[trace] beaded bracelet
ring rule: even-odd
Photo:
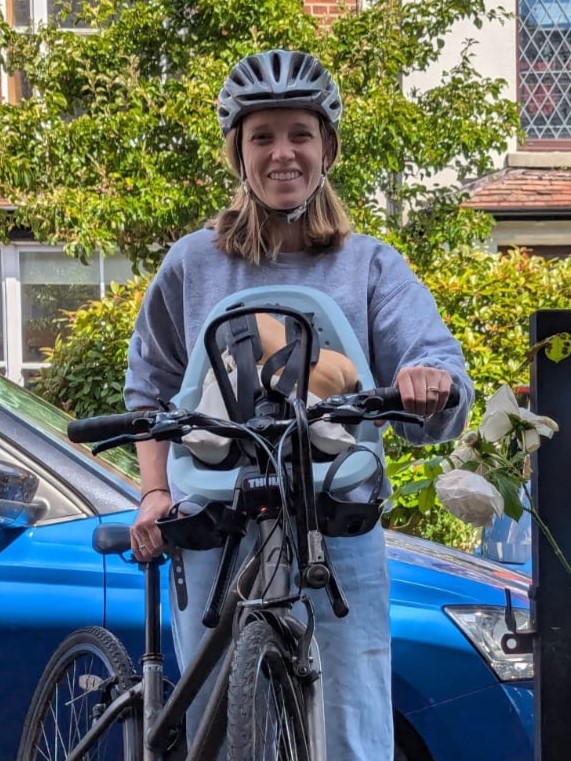
[[[170,490],[166,488],[165,488],[158,487],[147,490],[140,498],[139,504],[143,504],[142,503],[146,497],[155,492],[162,492],[170,494]]]

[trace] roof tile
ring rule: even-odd
[[[538,208],[542,207],[571,209],[571,169],[540,169],[508,167],[466,185],[464,189],[469,193],[469,197],[462,203],[464,207],[489,211],[504,208],[515,209]]]

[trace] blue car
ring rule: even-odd
[[[479,554],[483,557],[505,564],[520,572],[531,576],[532,570],[532,520],[530,512],[523,512],[521,518],[516,522],[506,515],[496,516],[493,521],[491,527],[483,529],[481,544],[479,548]],[[525,505],[528,501],[527,497],[523,493],[522,498]]]
[[[72,629],[96,623],[108,627],[123,639],[136,663],[142,651],[143,577],[136,565],[96,554],[91,547],[92,530],[101,522],[132,522],[137,505],[138,487],[132,456],[116,450],[96,460],[85,447],[68,443],[65,433],[68,417],[28,392],[0,377],[0,598],[3,606],[0,621],[0,698],[2,709],[0,736],[0,761],[14,761],[22,726],[31,695],[51,652]],[[505,588],[510,588],[519,628],[528,626],[528,578],[495,564],[430,542],[386,532],[392,582],[392,619],[395,722],[399,761],[533,761],[532,670],[531,656],[504,655],[499,643],[505,631]],[[166,670],[172,679],[177,674],[170,634],[165,573],[163,577]]]

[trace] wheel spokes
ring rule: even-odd
[[[289,681],[289,677],[282,662],[275,670],[270,659],[266,659],[258,675],[260,692],[263,688],[263,701],[261,694],[256,719],[256,742],[255,761],[297,761],[299,757],[298,750],[298,744],[299,740],[297,726],[299,719],[291,705],[291,697],[286,696],[286,691],[283,684],[284,680]],[[290,684],[289,692],[294,691]]]
[[[54,685],[54,691],[47,706],[38,739],[37,749],[38,759],[45,761],[64,761],[68,754],[77,744],[90,728],[95,720],[94,709],[100,697],[97,686],[108,678],[105,667],[92,656],[84,656],[71,662],[59,682]],[[109,733],[105,732],[89,756],[89,761],[97,761],[109,758],[106,754],[109,742]],[[115,729],[117,739],[121,737],[121,726]]]

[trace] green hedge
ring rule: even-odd
[[[568,308],[571,303],[571,258],[547,260],[543,258],[530,256],[524,250],[515,250],[502,256],[483,251],[466,250],[448,253],[440,258],[436,267],[419,274],[436,298],[444,320],[461,343],[476,391],[476,400],[469,425],[474,427],[479,422],[487,398],[504,382],[513,386],[529,383],[529,368],[527,357],[529,346],[529,323],[531,314],[538,309]],[[479,540],[479,533],[438,506],[432,507],[423,515],[414,497],[400,501],[385,521],[386,525],[469,550]],[[390,460],[413,461],[420,453],[389,433],[385,436],[385,444]],[[393,482],[403,483],[419,475],[406,470],[392,477]],[[433,448],[440,452],[450,450],[451,444]]]
[[[74,312],[65,312],[62,321],[62,330],[56,340],[54,348],[46,351],[46,359],[52,364],[43,370],[33,384],[34,390],[48,400],[77,417],[84,417],[123,411],[124,407],[122,392],[127,361],[127,349],[135,318],[140,306],[147,284],[145,279],[139,278],[124,285],[111,284],[109,295],[100,301],[91,301]]]

